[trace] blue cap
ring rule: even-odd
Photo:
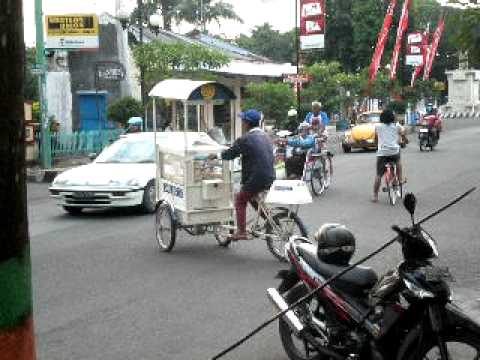
[[[261,113],[258,111],[254,109],[250,109],[248,110],[240,113],[239,116],[241,119],[251,124],[251,125],[258,126],[260,122],[261,118]]]

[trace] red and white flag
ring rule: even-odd
[[[369,72],[369,82],[371,83],[375,80],[381,61],[386,43],[387,43],[389,33],[393,20],[393,15],[397,0],[390,0],[390,2],[384,21],[382,28],[378,36],[377,42],[375,50],[370,67]]]
[[[434,60],[435,59],[438,48],[445,26],[444,16],[442,17],[439,22],[436,30],[433,36],[432,44],[428,47],[423,78],[425,80],[429,80]]]
[[[399,58],[403,37],[404,34],[408,28],[409,16],[409,12],[410,0],[405,0],[402,11],[397,32],[396,41],[394,49],[392,56],[390,71],[390,79],[395,80],[396,78]]]

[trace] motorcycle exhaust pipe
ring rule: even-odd
[[[279,311],[283,311],[288,309],[288,305],[278,291],[274,288],[267,289],[267,294],[269,298],[273,304]],[[291,329],[298,335],[304,330],[304,326],[300,320],[291,309],[289,311],[285,313],[284,318],[287,322]]]

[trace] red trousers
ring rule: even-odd
[[[246,233],[246,212],[247,204],[250,202],[254,208],[257,208],[257,203],[255,198],[258,193],[245,191],[240,191],[235,198],[235,204],[237,224],[237,233]]]

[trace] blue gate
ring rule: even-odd
[[[107,127],[107,91],[101,91],[97,92],[93,91],[78,91],[80,125],[80,129],[84,131],[99,130]]]

